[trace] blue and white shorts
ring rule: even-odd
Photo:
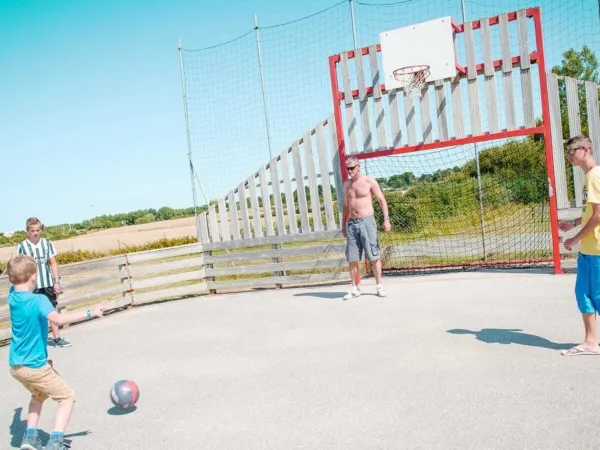
[[[579,311],[583,314],[592,314],[596,312],[600,312],[600,255],[590,255],[579,253],[577,260],[577,271],[575,287],[575,294]]]

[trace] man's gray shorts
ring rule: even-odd
[[[348,262],[353,262],[360,261],[364,250],[369,261],[378,260],[380,257],[380,250],[378,238],[377,224],[373,215],[357,219],[350,219],[347,223],[347,235],[346,258]]]

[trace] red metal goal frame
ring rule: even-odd
[[[526,17],[533,19],[535,30],[535,38],[536,50],[530,54],[531,62],[538,65],[542,112],[542,124],[534,127],[526,127],[508,131],[490,132],[477,136],[470,136],[462,138],[452,138],[447,140],[420,144],[356,154],[352,156],[361,160],[378,157],[416,152],[426,150],[439,149],[500,139],[540,134],[544,136],[546,162],[549,187],[549,204],[551,225],[553,262],[555,275],[563,273],[561,266],[558,226],[558,211],[555,193],[556,189],[552,143],[549,102],[540,7],[533,7],[526,9]],[[348,174],[344,169],[347,158],[341,107],[341,103],[345,98],[345,94],[339,90],[339,83],[337,69],[337,65],[341,60],[341,54],[336,54],[329,57],[330,77],[341,175],[344,183],[348,180]],[[490,26],[500,24],[500,16],[493,16],[488,18],[473,21],[473,30],[481,28],[481,22],[487,20]],[[364,47],[355,51],[347,51],[348,59],[355,58],[357,52],[364,56],[369,54],[369,47]],[[453,21],[453,27],[456,33],[464,33],[464,24],[459,24]],[[506,13],[508,21],[517,20],[517,12]],[[482,74],[484,70],[484,63],[476,65],[477,74]],[[360,98],[358,89],[353,89],[352,94],[354,99]],[[502,60],[493,61],[495,68],[502,67]],[[372,95],[374,87],[366,87],[366,95]],[[467,73],[465,68],[457,64],[457,70],[462,73]],[[518,63],[521,57],[517,56],[512,58],[513,63]],[[381,83],[381,90],[385,93],[385,84]],[[377,52],[381,52],[381,45],[377,45]]]

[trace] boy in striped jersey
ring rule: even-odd
[[[57,295],[60,290],[58,268],[55,257],[57,253],[52,243],[47,239],[41,237],[42,223],[37,217],[30,217],[26,222],[27,238],[18,245],[17,249],[17,253],[27,255],[33,257],[37,265],[37,285],[34,294],[44,294],[55,309],[57,306]],[[53,336],[53,344],[57,347],[70,347],[72,344],[60,336],[58,325],[51,322],[50,325]]]

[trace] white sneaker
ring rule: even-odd
[[[343,300],[347,300],[359,297],[362,293],[360,289],[356,286],[353,286],[349,292],[343,297]]]
[[[382,285],[377,285],[377,295],[380,297],[385,297],[387,296],[387,292],[386,291]]]

